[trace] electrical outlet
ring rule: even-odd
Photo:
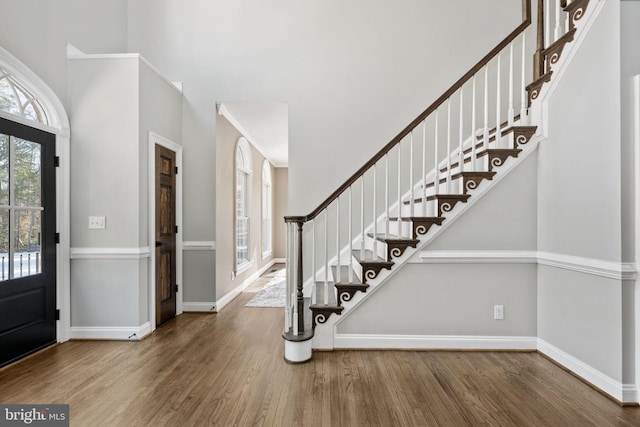
[[[502,305],[494,305],[494,320],[503,320],[504,318],[504,306]]]
[[[91,229],[105,229],[106,227],[106,217],[102,216],[91,216],[89,217],[89,221],[88,228]]]

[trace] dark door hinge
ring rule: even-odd
[[[179,172],[179,169],[176,165],[175,170],[175,171],[176,176]]]
[[[175,229],[175,233],[178,234],[178,227],[176,224]]]
[[[55,243],[58,244],[60,243],[60,233],[56,232],[55,235]]]
[[[175,292],[178,293],[179,291],[179,286],[177,283],[175,286]]]
[[[55,156],[54,159],[54,167],[59,167],[60,165],[60,160],[59,156]]]
[[[55,311],[55,320],[60,320],[60,311],[61,310],[57,309]]]

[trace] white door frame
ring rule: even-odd
[[[149,184],[149,246],[150,250],[149,281],[149,323],[153,332],[156,328],[156,268],[155,245],[156,214],[155,203],[155,176],[156,172],[155,159],[155,150],[156,144],[164,147],[176,153],[176,165],[178,168],[178,173],[176,176],[176,223],[178,230],[176,237],[176,281],[179,286],[176,295],[176,315],[182,314],[183,310],[183,268],[182,235],[183,231],[182,216],[182,203],[183,199],[182,188],[182,178],[183,174],[182,161],[182,146],[175,143],[153,132],[149,132],[149,176],[148,180]]]
[[[634,158],[634,183],[635,187],[634,191],[635,207],[635,240],[634,244],[635,250],[635,267],[637,271],[640,267],[640,75],[633,76],[633,91],[632,95],[633,101],[633,129],[634,149],[635,153]],[[636,273],[635,296],[635,360],[635,377],[636,388],[640,387],[640,274]]]

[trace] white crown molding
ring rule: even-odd
[[[142,62],[163,80],[174,90],[181,95],[183,94],[182,87],[182,83],[174,82],[167,78],[152,64],[143,56],[139,53],[128,53],[106,54],[86,54],[69,43],[67,45],[67,60],[98,60],[107,59],[111,60],[116,59],[136,59]]]
[[[216,106],[218,114],[226,118],[232,126],[246,138],[256,150],[276,168],[287,168],[289,164],[276,162],[271,158],[265,154],[265,150],[259,143],[239,122],[229,111],[223,103],[217,103]]]
[[[424,250],[419,253],[419,257],[408,261],[412,263],[459,264],[473,263],[492,264],[536,264],[619,280],[635,280],[637,276],[637,269],[635,263],[625,263],[540,251],[446,251],[434,251]]]
[[[638,390],[636,385],[632,384],[623,384],[571,355],[540,338],[538,338],[537,348],[539,352],[547,356],[553,360],[576,374],[585,380],[622,403],[638,402]]]
[[[461,336],[427,335],[384,335],[362,334],[335,334],[333,345],[335,349],[453,349],[460,350],[464,349],[483,350],[526,350],[535,351],[537,347],[537,337],[505,336]]]
[[[216,241],[183,241],[183,251],[216,251]]]
[[[151,332],[151,328],[149,322],[147,322],[142,325],[137,327],[70,327],[70,339],[86,339],[109,340],[139,341]]]
[[[116,248],[113,247],[109,248],[70,248],[70,259],[74,260],[136,260],[145,259],[150,257],[150,247],[128,248]]]

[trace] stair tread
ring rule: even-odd
[[[393,265],[394,263],[390,261],[387,261],[379,257],[369,250],[365,250],[363,254],[361,250],[354,250],[353,255],[360,264],[367,263],[372,263],[384,265]]]
[[[436,194],[427,197],[428,201],[440,199],[454,199],[462,201],[466,201],[471,196],[467,194]]]
[[[378,240],[384,242],[397,242],[416,243],[420,241],[412,238],[383,233],[379,233],[374,237]],[[374,238],[373,233],[368,233],[368,237]]]
[[[420,221],[431,220],[435,222],[440,222],[446,219],[445,217],[433,217],[411,216],[402,216],[401,215],[400,220],[405,221]],[[389,221],[398,221],[398,217],[388,217]]]

